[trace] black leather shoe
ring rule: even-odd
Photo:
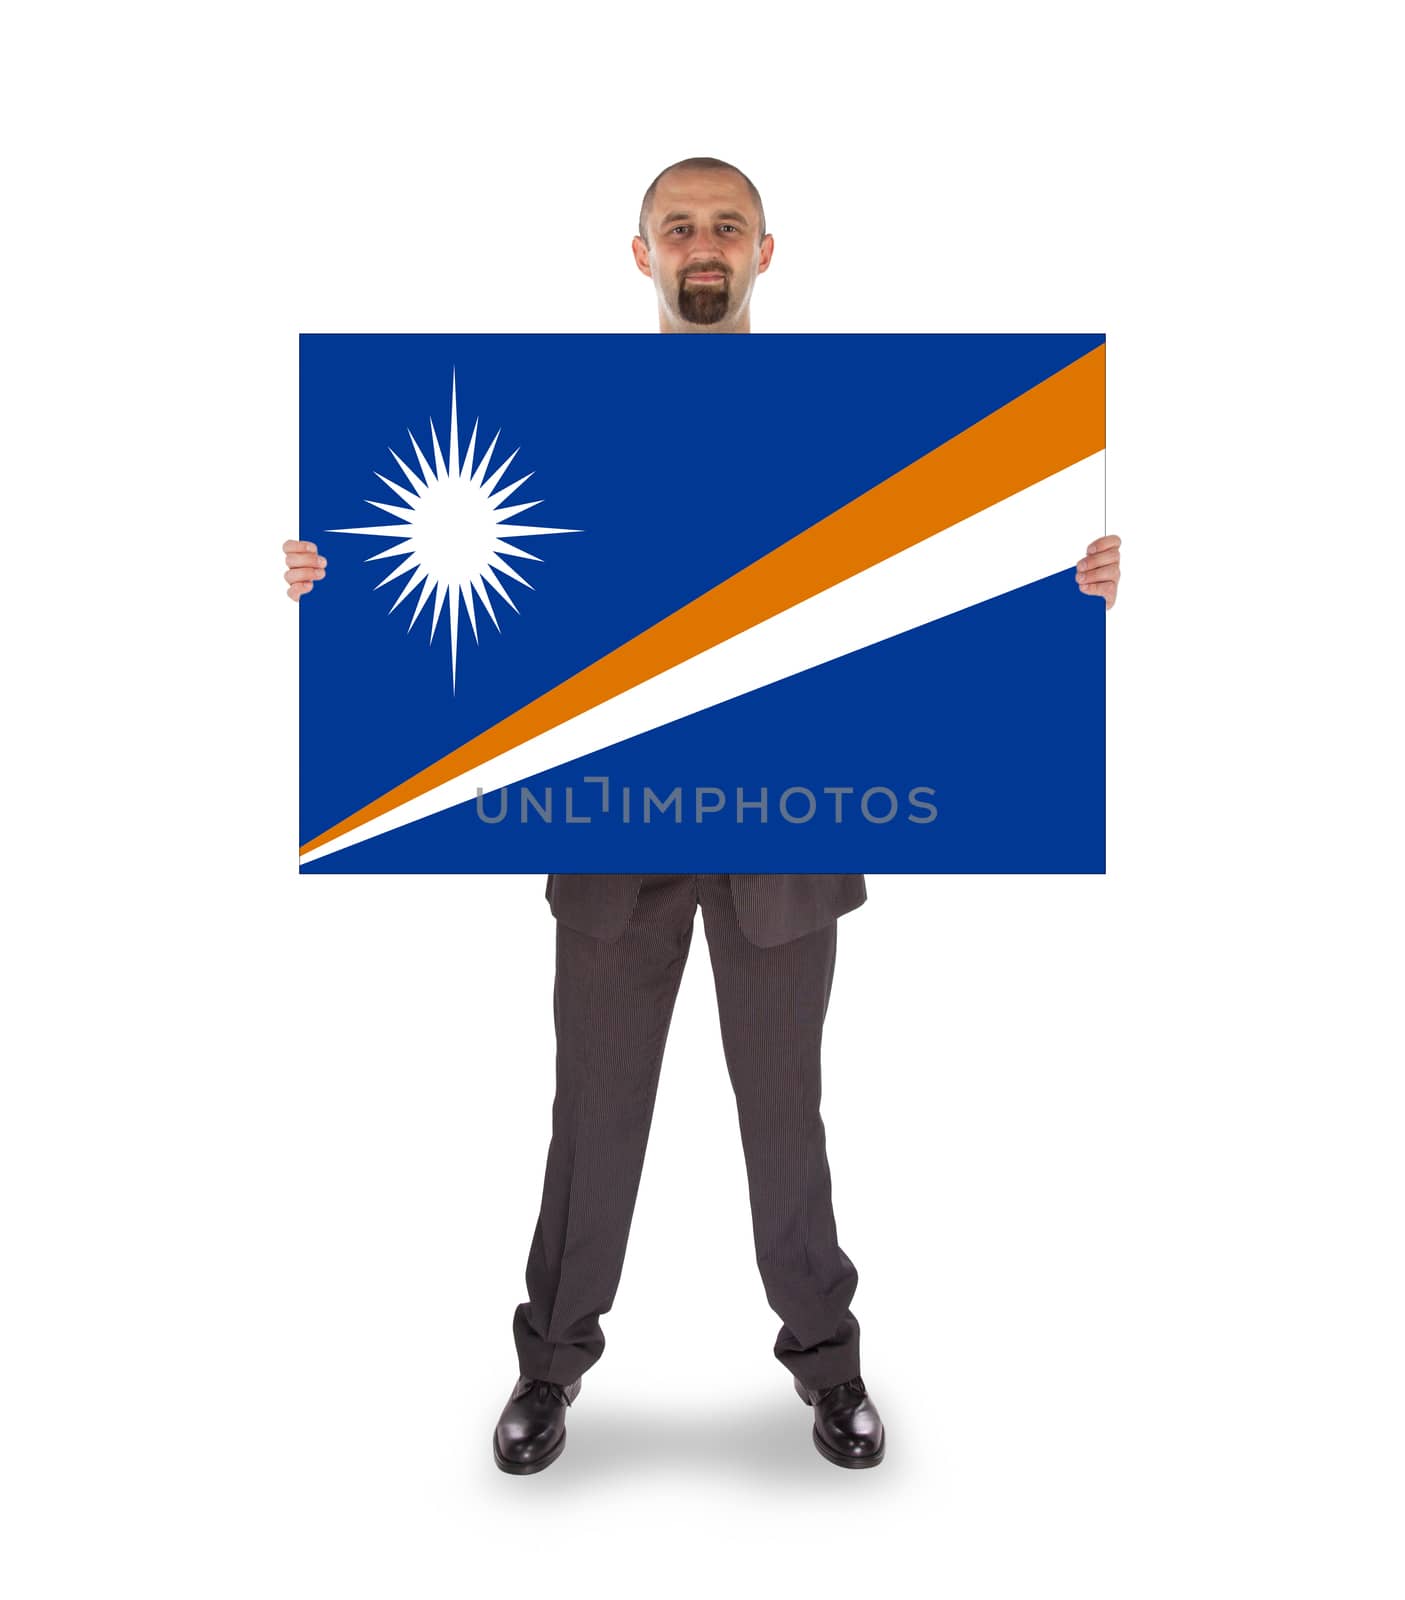
[[[860,1376],[840,1384],[817,1390],[808,1389],[796,1378],[794,1387],[801,1398],[815,1410],[813,1438],[818,1452],[833,1464],[849,1468],[865,1468],[879,1464],[884,1458],[886,1442],[882,1420]]]
[[[494,1460],[501,1470],[514,1474],[530,1474],[546,1468],[562,1453],[566,1442],[565,1411],[581,1391],[580,1378],[567,1386],[522,1376],[518,1380],[496,1426],[494,1438]]]

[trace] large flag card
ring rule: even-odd
[[[300,855],[302,872],[1102,872],[1104,861],[1104,600],[1080,592],[1072,568],[1104,527],[1105,347],[1102,335],[805,334],[733,336],[477,334],[302,336],[300,534],[327,556],[327,574],[300,603]]]

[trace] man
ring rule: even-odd
[[[837,1241],[820,1104],[821,1032],[833,977],[837,919],[867,898],[862,875],[553,875],[545,890],[556,918],[556,1094],[541,1206],[526,1268],[527,1300],[517,1307],[513,1330],[521,1373],[494,1431],[494,1460],[506,1473],[535,1473],[552,1463],[565,1447],[565,1413],[605,1345],[599,1319],[613,1304],[639,1183],[666,1036],[700,904],[714,976],[726,1062],[737,1101],[759,1267],[769,1303],[783,1320],[773,1351],[813,1414],[813,1444],[827,1460],[850,1469],[877,1465],[886,1451],[884,1426],[860,1375],[858,1324],[849,1307],[858,1274]],[[759,194],[743,172],[715,158],[690,158],[665,169],[646,191],[632,248],[637,267],[654,282],[662,333],[748,333],[755,278],[770,267],[773,249]],[[1096,539],[1077,568],[1079,587],[1113,605],[1120,576],[1118,538]],[[705,1369],[712,1308],[700,1297],[679,1340],[680,1377]],[[286,542],[288,594],[299,600],[326,569],[310,542]]]

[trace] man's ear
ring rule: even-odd
[[[632,250],[639,270],[648,276],[652,277],[648,248],[637,234],[632,241]]]
[[[774,245],[773,236],[768,233],[762,239],[759,253],[757,273],[766,271],[770,263]]]

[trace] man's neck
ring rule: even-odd
[[[712,326],[704,325],[678,324],[670,322],[666,313],[661,310],[659,332],[665,333],[711,334],[726,333],[751,333],[749,305],[742,317],[735,323]]]

